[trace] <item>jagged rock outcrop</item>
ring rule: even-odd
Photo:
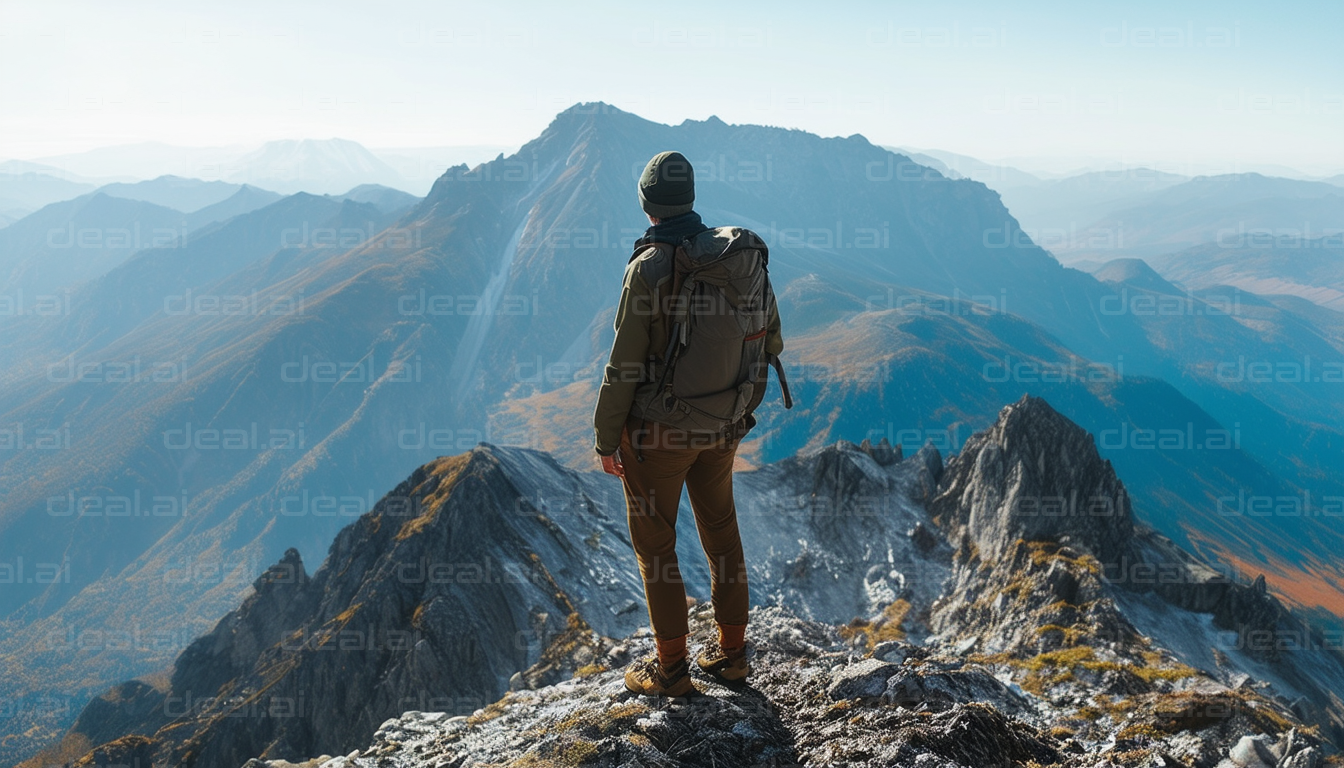
[[[1230,569],[1215,569],[1176,546],[1171,540],[1150,529],[1139,527],[1130,548],[1120,562],[1107,569],[1108,582],[1124,585],[1135,592],[1156,594],[1169,603],[1184,610],[1211,615],[1215,626],[1236,633],[1239,647],[1245,648],[1262,660],[1272,662],[1285,652],[1299,650],[1304,646],[1344,650],[1322,633],[1291,614],[1278,599],[1268,593],[1263,573],[1249,583],[1238,581]]]
[[[302,625],[322,595],[313,587],[298,551],[292,548],[253,582],[252,592],[237,609],[226,615],[211,632],[191,643],[178,658],[170,687],[178,694],[191,690],[202,697],[219,690],[224,684],[251,672],[260,656]]]
[[[638,619],[619,610],[638,595],[634,572],[621,573],[622,560],[605,557],[619,531],[616,520],[592,508],[584,483],[556,484],[537,494],[526,478],[559,469],[525,464],[534,457],[513,455],[513,464],[493,450],[478,450],[425,465],[336,538],[324,565],[311,580],[301,576],[293,585],[263,577],[253,601],[180,657],[169,700],[188,714],[176,726],[158,757],[166,762],[203,768],[231,768],[254,756],[277,757],[331,751],[369,735],[388,715],[416,707],[468,712],[500,697],[514,673],[538,661],[553,640],[592,622],[608,633],[632,631]],[[289,594],[283,610],[267,603]],[[283,571],[289,558],[271,570]]]
[[[1058,413],[1039,397],[1026,396],[1003,409],[994,425],[968,439],[961,452],[949,461],[929,511],[955,540],[967,535],[987,560],[1005,555],[1017,539],[1058,541],[1087,549],[1105,564],[1118,560],[1128,547],[1134,524],[1129,496],[1108,461],[1099,456],[1092,435]]]
[[[1294,616],[1258,582],[1244,583],[1196,558],[1156,532],[1134,522],[1127,493],[1109,462],[1100,458],[1090,436],[1038,398],[1026,397],[1003,409],[995,426],[972,437],[961,454],[949,461],[929,511],[958,546],[951,582],[930,613],[930,627],[965,652],[993,656],[1005,663],[1043,664],[1092,679],[1082,690],[1097,689],[1130,696],[1163,696],[1162,677],[1124,672],[1125,667],[1161,664],[1165,675],[1185,675],[1192,664],[1230,685],[1240,679],[1273,680],[1280,708],[1344,745],[1344,703],[1335,691],[1344,690],[1344,662],[1329,638]]]
[[[886,437],[882,437],[875,445],[870,439],[866,438],[859,444],[859,449],[870,456],[881,466],[887,466],[903,460],[903,451],[901,445],[892,446]]]
[[[949,461],[929,510],[957,547],[953,579],[930,617],[933,628],[965,650],[1025,657],[1091,641],[1104,641],[1115,647],[1134,648],[1140,636],[1110,600],[1102,564],[1119,562],[1129,550],[1134,528],[1128,496],[1108,461],[1100,457],[1090,436],[1039,398],[1027,396],[1003,409],[995,425],[969,439],[963,451]]]

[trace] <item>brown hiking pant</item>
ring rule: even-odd
[[[748,619],[748,584],[732,489],[732,471],[738,439],[712,441],[689,439],[686,433],[651,421],[642,426],[631,420],[623,433],[620,454],[625,473],[623,481],[631,539],[641,572],[652,630],[658,639],[670,639],[688,634],[687,602],[676,553],[676,524],[683,483],[687,489],[696,525],[711,573],[711,598],[717,623],[745,625]],[[643,462],[637,460],[634,441],[642,447]]]

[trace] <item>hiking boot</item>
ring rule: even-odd
[[[703,671],[723,682],[730,683],[741,683],[750,673],[750,667],[747,661],[745,645],[730,651],[723,651],[717,638],[711,638],[697,658],[697,663]]]
[[[629,691],[643,695],[678,697],[687,695],[695,691],[689,672],[689,665],[685,656],[669,667],[664,667],[655,655],[633,663],[624,676],[625,686]]]

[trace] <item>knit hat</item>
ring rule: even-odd
[[[663,219],[690,212],[693,208],[694,194],[694,174],[691,164],[680,152],[666,151],[656,155],[648,162],[638,182],[638,195],[643,211],[656,218]]]

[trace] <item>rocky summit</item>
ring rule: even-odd
[[[727,688],[695,671],[697,694],[674,700],[635,696],[622,687],[623,667],[653,651],[616,483],[602,474],[572,472],[540,452],[486,446],[424,466],[337,537],[323,565],[310,577],[293,551],[258,578],[248,599],[181,655],[165,685],[132,680],[94,701],[62,744],[64,762],[205,768],[556,766],[1071,766],[1186,766],[1190,768],[1315,768],[1344,764],[1344,665],[1335,642],[1284,607],[1263,584],[1202,560],[1141,524],[1121,481],[1085,432],[1038,398],[1023,397],[947,461],[929,446],[908,457],[892,445],[839,442],[737,476],[737,496],[754,598],[748,638],[753,674],[749,685]],[[688,509],[679,521],[695,648],[714,633],[705,571]]]
[[[1159,660],[1152,666],[1097,662],[1093,666],[1117,670],[1110,677],[1144,676],[1164,702],[1146,710],[1126,695],[1112,695],[1101,681],[1109,673],[1076,666],[1097,692],[1097,703],[1070,711],[1048,703],[1056,684],[1046,682],[1038,669],[1053,664],[1070,669],[1069,661],[1013,664],[961,654],[952,644],[921,646],[889,639],[873,645],[832,625],[803,620],[778,607],[755,608],[748,634],[756,674],[749,687],[727,688],[696,672],[697,695],[674,700],[637,696],[624,690],[619,665],[652,650],[652,639],[644,633],[605,647],[598,669],[543,688],[514,691],[472,715],[451,717],[444,713],[407,712],[382,724],[368,746],[345,755],[303,762],[321,768],[526,765],[547,766],[894,766],[1000,768],[1016,766],[1322,766],[1322,740],[1309,729],[1298,727],[1255,691],[1230,689],[1199,673]],[[709,609],[693,610],[693,645],[709,638],[714,627]],[[287,762],[255,760],[244,768],[285,767]]]

